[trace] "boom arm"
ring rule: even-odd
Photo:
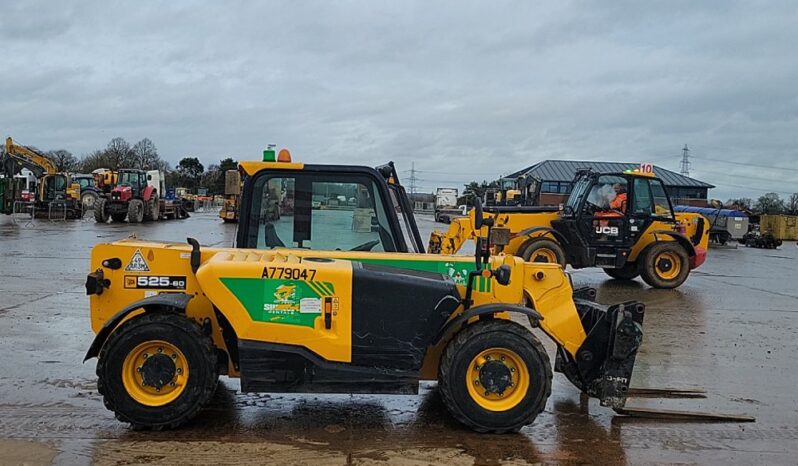
[[[467,240],[477,238],[473,226],[471,217],[456,218],[452,219],[448,231],[443,233],[436,230],[431,233],[428,250],[429,253],[438,254],[456,254]]]
[[[53,162],[45,156],[25,146],[14,143],[11,137],[8,137],[5,142],[6,155],[20,162],[26,168],[32,171],[38,177],[45,175],[57,174],[57,168]]]

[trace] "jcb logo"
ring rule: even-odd
[[[604,234],[610,236],[618,236],[619,232],[619,231],[618,227],[606,226],[597,226],[595,230],[596,234]]]

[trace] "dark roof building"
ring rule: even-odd
[[[560,160],[545,160],[510,174],[505,178],[516,178],[523,175],[530,174],[541,180],[541,204],[548,205],[556,205],[564,202],[571,190],[571,183],[578,169],[589,168],[598,172],[621,172],[639,167],[638,163],[605,162]],[[654,174],[662,180],[665,185],[674,204],[681,204],[703,206],[707,204],[708,190],[716,186],[682,175],[655,165]]]

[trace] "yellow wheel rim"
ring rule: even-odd
[[[479,406],[487,410],[497,412],[510,410],[522,402],[527,393],[530,386],[530,375],[527,366],[518,354],[506,348],[490,348],[483,351],[473,358],[469,365],[465,382],[470,396]]]
[[[123,384],[128,394],[137,402],[147,406],[163,406],[175,400],[184,392],[189,376],[189,368],[184,354],[174,345],[166,341],[152,340],[140,344],[130,351],[123,362],[122,373]]]
[[[654,267],[657,274],[661,279],[670,280],[677,278],[679,276],[682,266],[680,257],[676,253],[669,251],[658,254],[655,259]]]
[[[557,256],[553,250],[544,247],[542,247],[533,251],[528,262],[549,263],[557,263]]]

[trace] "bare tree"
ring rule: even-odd
[[[798,192],[791,194],[787,202],[787,211],[792,215],[798,215]]]
[[[50,151],[43,154],[55,164],[58,171],[61,172],[73,172],[78,166],[78,162],[77,158],[73,156],[71,152],[62,149]]]
[[[758,198],[753,210],[763,214],[779,214],[783,212],[785,208],[785,204],[784,202],[777,193],[768,193]]]
[[[129,168],[135,165],[136,158],[131,147],[127,141],[120,137],[116,137],[109,142],[105,150],[105,154],[106,161],[109,165],[108,168],[114,169],[125,168]]]
[[[726,201],[725,205],[728,207],[739,210],[751,210],[754,203],[751,198],[733,198]]]
[[[145,170],[158,169],[157,164],[159,157],[157,149],[152,141],[147,138],[144,138],[138,142],[131,148],[134,156],[134,164],[131,168],[137,168]]]

